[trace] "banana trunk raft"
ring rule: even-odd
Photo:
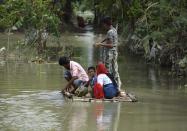
[[[106,98],[102,99],[97,99],[93,98],[81,97],[74,96],[73,94],[68,93],[64,93],[63,95],[65,100],[71,100],[75,102],[137,102],[138,100],[135,95],[131,93],[127,93],[125,96],[121,97],[122,96],[118,97],[115,97],[111,99],[104,99]]]

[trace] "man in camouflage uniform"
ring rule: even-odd
[[[118,71],[117,57],[118,57],[117,47],[118,41],[117,31],[112,25],[111,18],[109,17],[107,17],[103,19],[103,23],[105,28],[108,30],[107,33],[106,38],[100,43],[96,43],[95,46],[100,46],[102,47],[101,54],[101,60],[105,65],[107,68],[109,72],[109,73],[113,75],[116,82],[117,82],[119,90],[121,87],[121,82],[120,77]]]

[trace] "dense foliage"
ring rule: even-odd
[[[58,11],[58,7],[54,6],[54,3],[50,0],[44,0],[46,1],[40,0],[7,0],[0,3],[0,28],[3,29],[8,29],[9,31],[22,29],[21,30],[25,33],[25,44],[34,44],[38,50],[38,54],[42,53],[45,46],[43,42],[43,33],[47,31],[57,36],[59,35],[59,26],[60,20],[56,12]]]
[[[117,0],[44,0],[0,0],[0,29],[4,28],[13,29],[19,29],[20,27],[25,30],[34,29],[42,34],[44,29],[58,36],[60,22],[62,25],[63,18],[66,23],[71,23],[73,11],[84,11],[88,10],[94,12],[95,18],[94,25],[99,25],[102,17],[107,15],[112,17],[114,24],[118,24],[120,28],[118,28],[121,36],[126,41],[125,44],[132,52],[137,54],[141,54],[145,57],[148,62],[152,61],[161,65],[171,67],[175,70],[181,67],[187,67],[186,55],[187,51],[187,44],[185,43],[187,40],[187,4],[186,0]]]
[[[58,10],[54,8],[52,2],[51,4],[51,0],[44,0],[46,1],[40,0],[7,0],[0,4],[0,19],[1,17],[0,23],[0,27],[3,28],[12,28],[12,27],[20,29],[19,28],[21,27],[25,29],[32,28],[41,29],[46,28],[52,32],[57,32],[59,23],[60,22],[58,16],[54,12]]]
[[[96,17],[101,17],[107,15],[112,17],[115,23],[119,24],[122,37],[125,38],[126,44],[129,49],[134,53],[138,54],[142,54],[146,59],[149,63],[151,61],[159,63],[160,65],[172,67],[173,70],[178,71],[182,67],[186,67],[187,65],[186,57],[187,53],[187,44],[185,43],[187,40],[187,4],[186,0],[150,0],[152,1],[144,0],[109,0],[111,1],[105,0],[100,1],[98,0],[94,0],[95,6]]]

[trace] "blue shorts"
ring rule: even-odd
[[[111,99],[116,96],[117,96],[118,89],[111,83],[111,84],[104,85],[104,89],[102,90],[104,90],[104,94],[105,98],[110,99]]]
[[[73,85],[76,87],[79,87],[83,84],[85,83],[81,80],[77,79],[73,81]],[[64,77],[68,79],[71,79],[72,77],[71,73],[69,72],[71,71],[66,70],[64,73]]]

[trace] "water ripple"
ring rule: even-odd
[[[0,120],[1,118],[0,124],[0,128],[6,129],[9,130],[19,130],[23,131],[28,130],[26,131],[33,130],[61,130],[62,123],[58,120],[59,116],[60,115],[55,112],[56,109],[57,111],[59,106],[61,109],[64,104],[62,97],[60,93],[56,91],[52,92],[48,91],[44,91],[36,93],[35,93],[28,91],[22,91],[20,95],[13,96],[8,98],[5,97],[9,96],[7,94],[1,95],[0,102]],[[59,114],[62,115],[63,117],[63,114]]]

